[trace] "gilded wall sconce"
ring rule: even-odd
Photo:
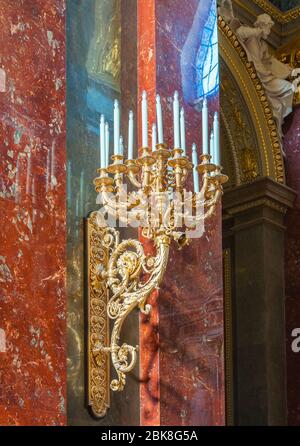
[[[109,149],[107,127],[102,116],[100,126],[101,152],[101,166],[98,177],[94,182],[101,210],[92,213],[87,222],[88,302],[88,403],[94,415],[99,418],[105,416],[110,404],[110,391],[122,391],[126,383],[126,375],[133,370],[137,361],[137,348],[121,341],[121,329],[128,315],[136,308],[148,315],[152,307],[147,303],[147,299],[153,290],[159,289],[167,267],[170,244],[175,242],[180,250],[195,236],[202,236],[205,221],[213,214],[222,194],[224,184],[228,179],[226,175],[222,174],[219,159],[218,116],[215,116],[209,151],[208,113],[206,100],[203,106],[203,117],[204,125],[202,154],[198,163],[197,147],[193,144],[192,163],[186,153],[185,142],[184,111],[179,109],[178,93],[174,94],[174,149],[170,150],[163,142],[161,109],[159,95],[156,100],[157,112],[158,144],[155,124],[152,129],[152,150],[148,145],[147,98],[144,92],[142,105],[143,147],[138,158],[133,160],[133,113],[129,113],[128,160],[124,160],[123,141],[119,134],[119,107],[115,101],[114,152],[111,165],[108,161]],[[145,254],[142,242],[137,239],[121,240],[119,230],[115,228],[117,222],[123,226],[132,225],[139,227],[143,236],[153,242],[156,248],[156,255],[150,256]],[[188,178],[192,172],[194,180],[193,191],[189,193],[186,189]],[[124,183],[126,179],[134,190],[128,193]],[[113,367],[115,376],[111,381],[110,374],[110,363]]]

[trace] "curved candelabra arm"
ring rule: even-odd
[[[213,197],[208,200],[203,204],[203,209],[202,207],[203,212],[197,213],[197,211],[195,215],[186,215],[184,216],[186,225],[189,229],[192,229],[197,225],[204,222],[214,215],[216,210],[216,207],[222,196],[223,192],[221,188],[217,188],[215,189]]]
[[[139,166],[135,160],[127,160],[125,163],[127,170],[126,174],[128,178],[132,185],[140,190],[142,188],[142,184],[138,179],[138,175],[141,171],[141,167]]]
[[[129,171],[127,175],[127,176],[129,179],[132,185],[140,189],[142,186],[141,182],[137,179],[137,175],[131,171]]]
[[[196,225],[208,219],[215,213],[216,205],[220,201],[223,191],[221,185],[217,180],[211,183],[208,178],[206,187],[196,194],[188,194],[187,197],[183,197],[182,201],[179,206],[171,202],[171,203],[165,214],[165,220],[164,218],[165,227],[171,227],[172,230],[179,227],[185,226],[191,230]],[[168,224],[171,220],[172,224]]]
[[[119,221],[121,224],[126,226],[131,225],[136,228],[136,222],[147,221],[148,204],[142,200],[143,199],[137,196],[129,195],[129,201],[124,202],[117,200],[115,196],[112,198],[111,194],[105,191],[101,192],[101,201],[106,211],[115,221]]]
[[[209,177],[208,175],[204,175],[204,176],[201,189],[199,194],[202,196],[206,196],[205,195],[208,189],[209,185]]]
[[[120,346],[121,331],[124,323],[128,315],[137,307],[144,313],[150,313],[151,307],[146,304],[147,299],[153,290],[159,288],[167,266],[171,238],[167,236],[158,236],[157,241],[157,253],[155,257],[146,258],[142,244],[136,240],[126,240],[119,244],[111,256],[108,268],[108,284],[113,294],[108,303],[107,310],[109,318],[115,321],[112,329],[110,346],[97,346],[97,351],[110,352],[113,365],[118,377],[111,382],[111,389],[114,391],[123,391],[126,381],[126,374],[130,372],[135,366],[137,358],[137,347],[131,346],[125,343]],[[150,272],[150,276],[144,283],[141,278],[143,272]]]

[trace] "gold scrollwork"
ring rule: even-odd
[[[110,388],[114,391],[122,391],[126,383],[126,376],[136,365],[138,347],[124,343],[120,346],[121,330],[126,318],[136,306],[141,312],[148,314],[152,307],[146,304],[147,298],[154,289],[159,288],[167,266],[169,247],[171,241],[170,237],[162,236],[156,239],[157,255],[153,257],[146,256],[141,242],[134,240],[125,240],[119,244],[119,233],[115,229],[99,227],[97,223],[97,215],[95,211],[88,220],[87,225],[88,260],[88,279],[89,297],[88,301],[89,313],[88,348],[89,404],[94,415],[99,418],[105,416],[110,404],[109,391],[110,372],[109,367],[110,353],[113,366],[117,374],[117,379],[113,379],[110,384]],[[109,336],[109,319],[114,321],[111,336]],[[146,274],[150,276],[145,283],[141,277]],[[109,290],[112,296],[109,300]]]
[[[95,417],[100,418],[104,417],[110,405],[109,382],[109,359],[106,354],[100,351],[95,354],[95,349],[98,344],[109,345],[109,321],[107,315],[108,292],[104,281],[101,276],[102,270],[108,263],[110,247],[114,244],[114,233],[112,228],[101,228],[97,223],[97,215],[95,211],[87,220],[87,240],[88,284],[88,386],[88,403]]]
[[[238,92],[234,81],[229,74],[226,66],[222,63],[221,99],[222,97],[222,119],[227,133],[229,132],[227,145],[230,144],[230,151],[234,150],[235,153],[230,155],[235,156],[235,163],[232,164],[235,171],[235,175],[238,184],[252,181],[260,175],[260,172],[256,150],[256,141],[254,133],[251,128],[251,118],[247,112],[246,106],[244,105]]]
[[[243,181],[246,182],[250,182],[254,180],[259,175],[258,170],[258,165],[256,155],[253,149],[250,148],[246,146],[242,152],[241,153],[241,161],[243,176]]]
[[[131,346],[125,343],[120,346],[121,330],[127,316],[137,307],[145,314],[149,314],[151,306],[146,304],[146,300],[153,290],[159,287],[167,266],[170,239],[161,238],[157,240],[157,255],[154,257],[145,257],[143,245],[139,241],[130,239],[116,245],[111,254],[105,275],[108,287],[112,291],[112,296],[108,302],[107,307],[107,313],[109,318],[114,321],[111,337],[110,347],[99,339],[94,348],[94,354],[99,354],[101,358],[104,353],[111,353],[112,363],[117,374],[117,379],[112,380],[110,386],[113,391],[122,391],[126,383],[126,374],[133,370],[136,364],[138,347]],[[149,278],[145,283],[142,279],[142,274],[150,274]]]

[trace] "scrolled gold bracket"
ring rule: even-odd
[[[88,320],[87,349],[88,394],[88,405],[94,417],[99,418],[103,418],[106,414],[110,406],[110,394],[109,390],[110,368],[110,363],[108,355],[99,348],[102,345],[109,346],[109,319],[107,313],[108,291],[105,279],[102,274],[106,270],[111,251],[118,240],[118,232],[111,228],[104,228],[98,225],[97,218],[97,212],[93,212],[86,221],[87,273]]]
[[[134,369],[137,361],[138,346],[132,346],[125,343],[120,343],[122,327],[128,315],[137,307],[143,314],[150,314],[151,306],[145,303],[152,291],[159,288],[166,269],[171,238],[165,235],[158,236],[156,240],[157,254],[151,257],[145,255],[142,243],[137,240],[125,240],[119,243],[119,232],[112,228],[98,226],[97,217],[97,212],[93,212],[87,220],[88,303],[88,403],[94,416],[100,418],[105,416],[110,405],[110,391],[123,391],[126,383],[126,375]],[[110,359],[117,375],[110,383]],[[143,282],[143,275],[149,276],[147,280]],[[112,321],[112,329],[110,335],[110,321]]]

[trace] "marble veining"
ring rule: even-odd
[[[65,1],[35,0],[24,1],[0,0],[0,23],[3,41],[0,77],[0,129],[1,151],[0,164],[1,178],[0,183],[1,225],[7,229],[1,232],[0,265],[0,280],[1,284],[0,301],[1,324],[0,337],[0,425],[64,425],[66,421],[65,399],[66,395],[66,336],[65,247],[65,156],[65,39]]]

